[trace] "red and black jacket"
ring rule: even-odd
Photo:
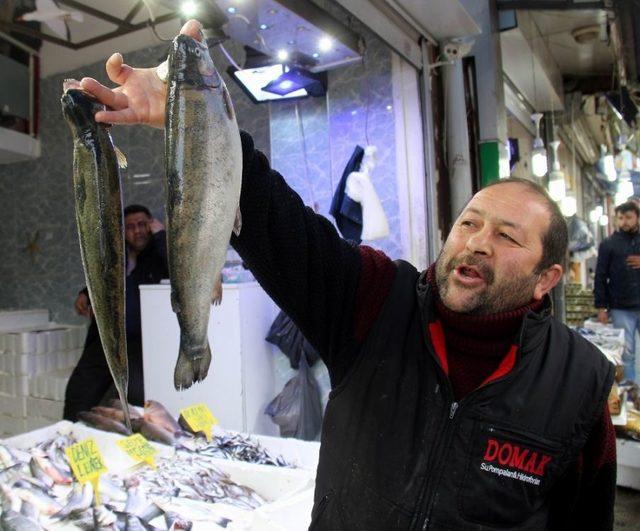
[[[231,242],[269,295],[295,321],[309,341],[316,347],[328,367],[333,388],[324,420],[312,528],[333,530],[444,529],[611,529],[615,483],[615,458],[599,459],[600,440],[611,442],[610,419],[602,413],[613,375],[612,367],[595,348],[545,313],[528,313],[513,348],[491,380],[456,403],[446,372],[446,356],[439,345],[429,284],[419,281],[419,273],[407,263],[394,264],[381,253],[343,241],[330,222],[307,207],[261,153],[254,151],[250,136],[243,134],[244,165],[241,204],[243,230]]]

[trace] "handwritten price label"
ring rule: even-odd
[[[68,458],[73,472],[76,478],[80,483],[91,482],[93,486],[97,504],[100,504],[99,493],[99,478],[101,474],[107,472],[107,470],[97,444],[93,438],[87,438],[66,448],[65,452]]]
[[[140,462],[144,462],[155,468],[154,458],[158,451],[140,434],[134,434],[134,435],[118,440],[116,444],[135,461]]]
[[[208,441],[210,441],[212,437],[212,426],[218,423],[218,422],[209,409],[204,403],[200,403],[181,410],[180,413],[194,433],[203,432]]]

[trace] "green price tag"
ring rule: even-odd
[[[212,426],[218,423],[218,422],[209,409],[203,402],[180,410],[181,415],[185,419],[192,431],[196,432],[203,432],[208,441],[210,441],[212,437]]]
[[[99,478],[101,474],[107,472],[107,470],[97,444],[93,438],[87,438],[66,448],[65,452],[68,458],[73,472],[76,478],[80,483],[91,482],[93,486],[97,504],[100,504],[99,491]]]
[[[118,440],[116,444],[133,459],[138,462],[144,462],[155,468],[154,458],[158,451],[140,434],[134,434],[134,435]]]

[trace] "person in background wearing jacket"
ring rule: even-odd
[[[124,210],[124,231],[127,261],[126,274],[126,322],[127,348],[129,364],[129,377],[128,392],[129,402],[135,405],[144,405],[144,392],[142,365],[141,322],[139,285],[144,284],[155,284],[169,277],[167,257],[166,236],[163,224],[152,216],[148,209],[141,205],[129,205]],[[71,421],[77,420],[77,414],[99,404],[113,382],[102,347],[96,323],[91,308],[87,287],[79,293],[75,303],[76,312],[91,319],[82,355],[68,382],[65,395],[64,418]]]
[[[615,211],[618,230],[600,243],[594,283],[595,306],[598,310],[598,321],[607,324],[609,316],[615,328],[625,329],[624,367],[625,379],[636,382],[636,343],[635,339],[636,331],[640,331],[640,238],[639,225],[640,209],[634,201],[628,201],[616,207]]]
[[[616,470],[615,437],[606,402],[613,380],[613,367],[596,347],[552,317],[549,292],[563,275],[568,239],[566,223],[556,204],[541,186],[528,180],[506,179],[485,187],[470,200],[455,223],[436,262],[421,273],[405,261],[393,261],[382,252],[341,239],[331,222],[309,209],[255,147],[250,136],[242,131],[243,170],[240,206],[243,218],[242,232],[230,241],[267,293],[290,316],[327,364],[333,388],[324,418],[311,529],[332,531],[353,530],[497,529],[522,530],[612,529]],[[96,113],[96,120],[116,124],[142,123],[163,128],[166,86],[154,68],[138,69],[124,64],[120,53],[107,59],[107,76],[119,86],[113,90],[88,77],[81,84],[110,109]],[[189,20],[181,32],[200,40],[200,24]]]

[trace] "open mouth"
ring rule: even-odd
[[[454,277],[460,284],[471,287],[480,286],[478,285],[484,284],[485,280],[482,274],[478,268],[471,266],[463,264],[458,266],[454,270]]]

